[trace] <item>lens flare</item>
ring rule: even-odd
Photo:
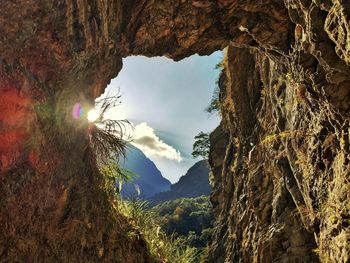
[[[74,119],[79,119],[83,114],[83,109],[80,103],[77,103],[73,106],[72,115]]]
[[[93,122],[97,120],[98,119],[100,114],[99,113],[96,109],[92,109],[88,112],[87,117],[87,118],[89,122]]]
[[[7,83],[6,78],[5,80],[0,76],[0,172],[4,171],[10,168],[25,157],[25,144],[27,146],[31,135],[29,127],[33,127],[35,116],[33,109],[34,102],[29,97],[19,92],[15,85],[11,85]]]

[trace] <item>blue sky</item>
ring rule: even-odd
[[[213,130],[219,123],[219,117],[214,114],[210,116],[204,110],[209,103],[220,71],[214,69],[216,64],[222,59],[222,52],[217,52],[209,56],[202,56],[194,55],[179,62],[175,62],[165,57],[148,58],[139,56],[129,57],[123,60],[123,68],[116,79],[112,80],[106,91],[111,94],[117,93],[119,89],[122,96],[122,104],[111,111],[109,117],[116,119],[128,118],[135,126],[135,143],[157,166],[164,176],[172,182],[176,182],[197,160],[193,159],[191,155],[194,138],[200,131],[208,132]]]

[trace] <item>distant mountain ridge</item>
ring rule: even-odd
[[[127,152],[127,158],[120,163],[122,167],[133,172],[139,176],[131,183],[123,185],[121,193],[123,197],[128,197],[137,196],[141,198],[146,199],[160,192],[171,190],[170,189],[171,184],[170,181],[163,177],[161,173],[156,166],[150,159],[146,157],[142,151],[132,145],[128,145]],[[140,189],[140,194],[139,196],[135,186]]]
[[[196,163],[189,169],[185,175],[180,178],[178,182],[172,185],[171,186],[169,191],[158,193],[151,197],[150,201],[154,204],[165,201],[181,198],[189,198],[196,197],[204,195],[210,195],[211,191],[211,187],[209,183],[209,168],[208,164],[206,160],[203,160]]]

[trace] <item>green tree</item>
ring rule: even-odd
[[[191,246],[198,248],[202,252],[204,252],[204,248],[209,244],[213,233],[213,227],[214,217],[211,204],[208,195],[195,198],[182,198],[161,203],[151,209],[157,222],[159,223],[162,228],[168,235],[173,235],[183,237],[189,242]]]
[[[208,159],[210,148],[210,144],[209,133],[200,132],[199,134],[194,137],[195,141],[193,145],[193,148],[192,155],[194,158],[202,156],[204,159]]]
[[[219,84],[219,80],[217,80],[216,83],[210,103],[205,109],[205,111],[211,114],[215,112],[219,112],[220,106],[219,97],[220,91]]]

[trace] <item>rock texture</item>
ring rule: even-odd
[[[3,0],[0,11],[0,194],[0,258],[4,261],[61,261],[70,257],[71,262],[94,261],[140,262],[147,261],[146,247],[122,217],[117,214],[112,220],[109,196],[99,195],[99,188],[103,182],[94,162],[94,154],[90,151],[88,124],[82,119],[73,119],[71,112],[76,103],[87,109],[122,67],[122,57],[133,55],[164,55],[178,60],[195,53],[205,55],[229,45],[225,68],[220,78],[222,123],[212,136],[211,162],[214,174],[214,192],[212,199],[217,219],[217,229],[210,256],[209,262],[348,262],[350,249],[349,122],[350,6],[348,0],[271,0],[263,1],[243,0],[189,1],[177,0],[42,0]]]
[[[218,226],[209,262],[349,262],[350,245],[349,211],[350,183],[349,146],[350,80],[348,59],[350,54],[345,55],[344,51],[349,42],[349,4],[341,1],[322,3],[307,1],[283,1],[290,20],[290,26],[295,28],[287,37],[289,49],[285,50],[280,47],[264,48],[265,40],[256,48],[244,48],[236,41],[227,48],[227,55],[220,79],[220,100],[223,119],[219,129],[212,134],[211,164],[214,169],[214,192],[212,197]],[[228,142],[225,154],[220,148],[216,149],[225,138]],[[242,29],[254,38],[255,34],[249,29]],[[272,34],[269,41],[275,42]]]
[[[0,8],[0,156],[0,262],[148,262],[148,253],[146,245],[140,235],[113,207],[113,200],[101,190],[104,184],[103,178],[97,170],[94,155],[89,145],[89,126],[84,115],[78,118],[81,112],[78,106],[78,113],[72,115],[72,110],[78,102],[84,110],[90,108],[94,98],[101,93],[111,78],[116,75],[121,66],[121,56],[117,56],[112,44],[112,36],[107,33],[114,30],[116,36],[118,23],[111,23],[121,9],[103,1],[84,1],[1,1]],[[89,22],[89,28],[83,27]]]

